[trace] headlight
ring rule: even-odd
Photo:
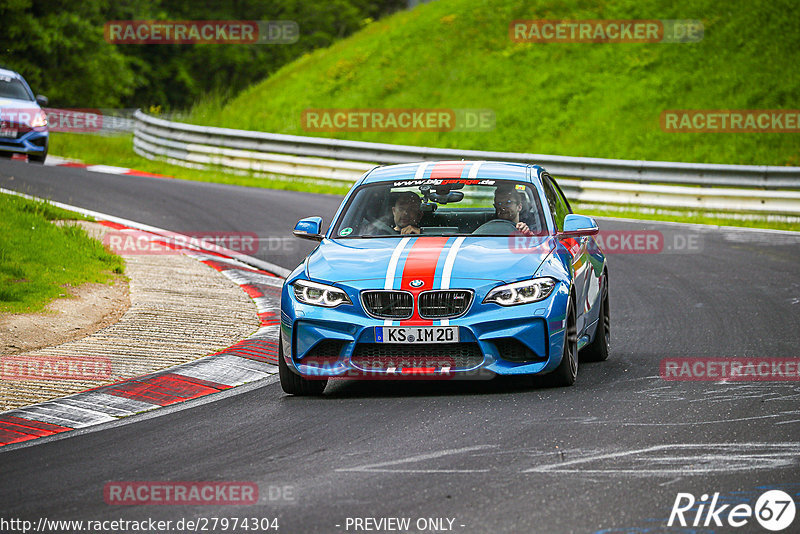
[[[542,278],[536,278],[510,284],[499,286],[491,290],[485,298],[483,303],[492,302],[505,306],[510,306],[529,303],[539,301],[546,298],[551,294],[557,283],[555,279],[547,277]]]
[[[305,280],[296,280],[293,284],[294,293],[296,298],[301,302],[306,304],[333,308],[341,304],[352,304],[348,296],[343,290],[327,285]]]
[[[44,127],[48,125],[47,115],[42,111],[35,115],[30,124],[32,128]]]

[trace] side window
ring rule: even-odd
[[[570,213],[570,209],[565,199],[558,188],[557,189],[551,181],[548,175],[544,174],[542,178],[546,198],[551,212],[556,223],[557,229],[559,230],[563,229],[563,225],[566,215]]]

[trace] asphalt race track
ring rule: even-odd
[[[687,357],[800,357],[800,235],[601,220],[601,230],[660,231],[665,239],[660,253],[610,254],[612,354],[607,362],[581,365],[575,387],[545,390],[514,381],[464,382],[333,382],[322,399],[286,397],[275,380],[217,399],[188,402],[159,416],[136,416],[92,431],[0,453],[0,506],[4,517],[91,520],[232,517],[278,518],[281,533],[356,532],[351,518],[411,517],[412,532],[764,532],[752,517],[745,527],[666,528],[677,493],[720,494],[720,502],[751,504],[767,489],[782,489],[800,501],[800,381],[740,382],[666,381],[659,376],[661,359]],[[0,186],[181,232],[232,231],[255,232],[266,240],[290,236],[293,223],[303,216],[322,215],[328,223],[339,202],[337,197],[170,180],[107,175],[77,169],[35,166],[16,161],[0,161]],[[251,481],[259,485],[261,498],[254,506],[112,506],[103,501],[104,484],[115,481]],[[258,257],[292,269],[309,249],[308,242],[298,241],[279,250],[259,249]],[[441,529],[413,529],[419,518],[445,518]]]

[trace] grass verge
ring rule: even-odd
[[[78,224],[54,225],[51,220],[80,220],[86,217],[53,206],[45,202],[29,200],[14,195],[0,194],[0,300],[0,313],[23,313],[40,311],[51,299],[68,296],[65,287],[91,283],[108,283],[124,272],[124,262],[122,258],[109,252],[100,242],[91,238]]]
[[[625,0],[595,2],[580,0],[442,0],[418,5],[372,23],[350,37],[304,55],[228,101],[217,98],[201,99],[192,110],[186,122],[248,130],[422,146],[661,161],[800,166],[800,132],[675,132],[662,130],[661,113],[667,110],[796,110],[800,84],[800,25],[787,23],[787,14],[798,11],[796,0]],[[515,42],[508,33],[512,21],[533,19],[568,20],[698,19],[704,26],[702,41],[681,43],[582,42]],[[359,119],[336,131],[319,131],[303,121],[305,110],[336,109],[410,109],[477,109],[494,111],[494,126],[434,131],[413,127],[400,131],[381,131],[379,126],[360,126]]]

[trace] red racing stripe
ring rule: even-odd
[[[420,292],[432,289],[437,263],[450,237],[442,236],[440,237],[420,237],[415,241],[410,250],[404,266],[401,282],[400,289],[410,291],[414,296],[415,303]],[[411,319],[401,321],[399,325],[409,325],[416,326],[433,324],[433,320],[426,320],[419,317],[416,305]],[[421,280],[424,284],[416,289],[408,284],[413,280]]]
[[[409,374],[435,374],[437,368],[433,367],[410,367],[406,368],[401,368],[400,373],[404,375]]]
[[[463,170],[471,162],[463,162],[459,161],[457,162],[443,162],[435,164],[431,171],[430,179],[455,179],[460,178]]]

